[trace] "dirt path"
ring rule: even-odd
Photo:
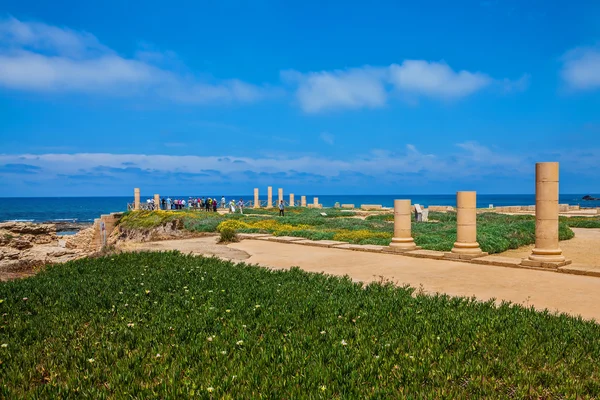
[[[559,242],[564,255],[575,263],[596,266],[600,266],[600,229],[571,228],[575,234],[574,239]],[[513,258],[526,258],[531,254],[531,250],[535,246],[532,245],[513,250],[509,250],[498,255]]]
[[[160,251],[177,250],[183,253],[187,254],[191,253],[197,255],[216,256],[223,259],[232,260],[247,260],[251,255],[239,249],[229,247],[226,245],[217,244],[218,236],[207,236],[203,237],[190,239],[171,240],[152,242],[125,242],[118,246],[119,249],[127,251],[141,251],[145,250],[154,251]]]

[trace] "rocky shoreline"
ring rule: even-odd
[[[65,262],[84,257],[96,251],[92,244],[93,230],[92,225],[71,222],[47,223],[17,222],[2,222],[0,226],[0,280],[4,280],[31,275],[45,265]],[[76,235],[60,236],[56,233],[67,231],[77,231]]]

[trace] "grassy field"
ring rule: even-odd
[[[246,215],[242,216],[238,214],[221,216],[215,213],[209,213],[192,211],[170,212],[164,211],[127,213],[119,224],[126,229],[147,229],[162,225],[176,222],[181,228],[198,232],[214,232],[224,228],[231,228],[239,232],[254,233],[269,233],[280,236],[296,236],[316,240],[337,240],[351,243],[388,245],[393,235],[393,214],[378,214],[369,216],[364,219],[356,218],[355,213],[331,209],[320,210],[301,208],[287,210],[285,217],[278,217],[276,210],[246,210]],[[495,253],[535,243],[535,221],[533,216],[512,216],[493,213],[478,214],[478,240],[483,251]],[[430,250],[449,251],[456,240],[456,214],[431,212],[429,223],[413,223],[413,236],[417,245]],[[566,221],[561,221],[559,234],[562,241],[573,237],[573,233],[569,228]]]
[[[2,314],[0,330],[0,398],[356,398],[598,398],[600,394],[600,325],[563,315],[556,316],[506,304],[480,303],[471,299],[427,296],[407,287],[400,288],[387,284],[358,285],[349,279],[306,273],[299,270],[278,271],[173,253],[130,253],[54,266],[32,278],[0,283],[0,310]]]

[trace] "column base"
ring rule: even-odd
[[[383,250],[384,252],[401,253],[422,249],[422,247],[418,246],[413,242],[412,245],[402,244],[392,242],[388,247]]]
[[[543,256],[533,254],[526,259],[522,259],[521,265],[528,267],[544,268],[555,269],[568,265],[572,263],[572,261],[567,259],[563,256]]]
[[[467,242],[469,243],[461,242],[455,242],[453,247],[450,252],[445,253],[445,258],[452,259],[471,259],[479,257],[487,256],[489,254],[482,251],[478,243],[476,242]]]

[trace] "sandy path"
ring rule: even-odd
[[[600,266],[600,229],[572,228],[575,234],[574,239],[559,242],[564,255],[575,263],[596,266]],[[531,250],[535,246],[531,245],[507,251],[498,255],[507,257],[518,258],[526,258],[531,254]]]
[[[127,251],[140,251],[144,250],[153,251],[162,251],[177,250],[183,253],[187,254],[191,253],[197,255],[217,256],[217,257],[230,260],[246,260],[251,256],[242,250],[236,249],[225,245],[217,244],[218,236],[207,236],[198,238],[175,240],[171,240],[152,242],[126,242],[119,245],[118,248]]]

